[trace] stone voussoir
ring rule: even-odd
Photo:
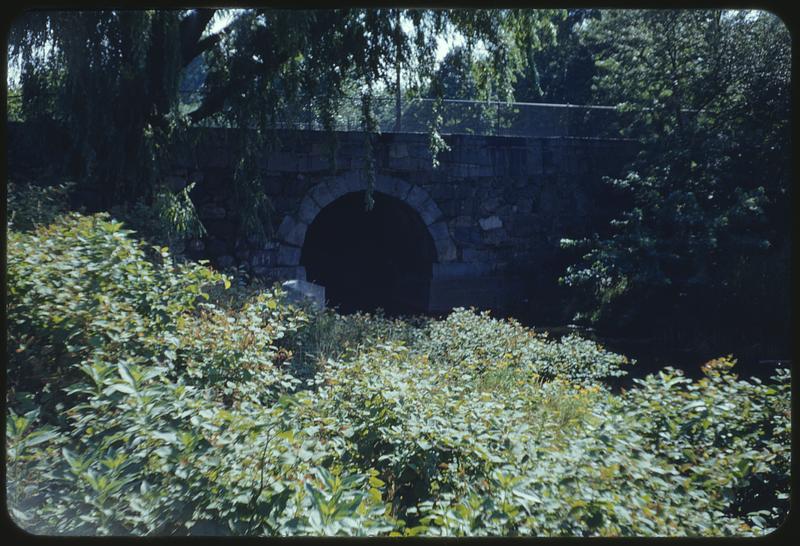
[[[405,200],[410,206],[416,210],[420,210],[421,206],[427,201],[430,200],[430,196],[425,190],[418,186],[414,186],[409,193],[405,199]]]
[[[320,209],[323,208],[332,202],[337,197],[331,190],[329,184],[325,182],[318,184],[311,189],[308,194],[311,199],[317,204]]]
[[[278,238],[287,243],[294,246],[302,246],[308,225],[304,222],[298,221],[290,215],[287,215],[281,223],[278,229]]]
[[[301,202],[297,212],[297,216],[300,221],[310,224],[319,212],[321,207],[309,196],[306,196]]]
[[[428,199],[418,210],[420,216],[427,226],[439,220],[442,216],[442,212],[435,202],[431,199]]]

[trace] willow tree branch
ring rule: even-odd
[[[214,16],[217,10],[213,9],[195,9],[188,16],[181,20],[179,29],[180,33],[182,65],[186,66],[198,55],[211,47],[219,41],[219,35],[214,35],[200,39],[203,33],[211,20]]]

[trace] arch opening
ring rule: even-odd
[[[432,265],[436,260],[436,251],[433,240],[425,224],[416,211],[403,201],[379,192],[374,192],[374,208],[366,212],[364,205],[364,190],[343,195],[322,209],[308,227],[300,255],[300,264],[305,267],[308,280],[325,286],[328,303],[345,313],[357,311],[374,311],[380,307],[389,315],[423,312],[427,310]]]

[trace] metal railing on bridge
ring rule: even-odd
[[[437,111],[442,120],[438,130],[440,134],[462,134],[530,137],[551,136],[563,136],[584,137],[617,135],[625,114],[612,106],[584,106],[580,105],[443,99]],[[428,133],[431,129],[436,110],[434,99],[418,98],[402,101],[400,119],[396,115],[396,104],[394,98],[372,97],[372,107],[376,122],[376,129],[381,132]],[[286,108],[269,125],[273,127],[284,129],[325,130],[319,110],[308,106],[294,109]],[[363,131],[360,97],[346,100],[340,107],[333,121],[333,131]],[[203,121],[204,126],[229,127],[231,123],[222,116],[216,116]]]
[[[620,128],[630,123],[632,112],[624,112],[613,106],[597,106],[562,104],[443,99],[437,110],[442,122],[438,128],[439,134],[462,134],[530,137],[555,136],[587,137],[604,136],[618,136]],[[429,133],[435,114],[435,99],[415,98],[402,101],[399,119],[397,115],[395,99],[390,97],[372,97],[372,107],[376,122],[376,129],[381,132]],[[284,107],[270,123],[270,127],[282,129],[325,130],[319,110],[311,104],[292,107]],[[361,98],[356,97],[343,100],[333,122],[333,129],[337,131],[362,131]],[[233,123],[221,113],[202,119],[199,125],[209,127],[234,127]],[[186,113],[198,105],[201,97],[195,93],[181,92],[182,107]],[[9,113],[15,110],[20,95],[8,95]]]

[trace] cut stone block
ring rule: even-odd
[[[279,239],[291,245],[299,247],[303,244],[308,225],[306,223],[295,220],[291,215],[287,215],[279,226],[277,234]]]
[[[300,259],[301,249],[293,246],[283,245],[279,248],[277,261],[279,266],[293,266],[298,264]]]
[[[321,310],[325,308],[325,287],[321,285],[298,279],[293,279],[282,282],[281,286],[286,292],[286,300],[292,303],[300,305],[306,304],[310,304],[313,309]]]
[[[420,216],[426,225],[430,225],[442,217],[442,212],[433,200],[429,199],[418,209]]]
[[[501,228],[503,225],[502,220],[497,216],[490,216],[485,218],[481,218],[479,221],[480,227],[485,231]]]
[[[401,200],[405,200],[412,188],[411,184],[401,179],[397,178],[392,178],[391,192],[389,193],[393,196]]]
[[[337,197],[332,192],[328,184],[322,183],[314,187],[309,193],[309,195],[320,208],[323,208],[332,202]]]
[[[298,212],[298,219],[307,224],[311,223],[319,212],[320,208],[313,200],[311,197],[305,197],[301,202]]]
[[[414,186],[409,193],[405,200],[411,206],[416,210],[420,210],[421,207],[430,197],[426,191],[418,186]]]

